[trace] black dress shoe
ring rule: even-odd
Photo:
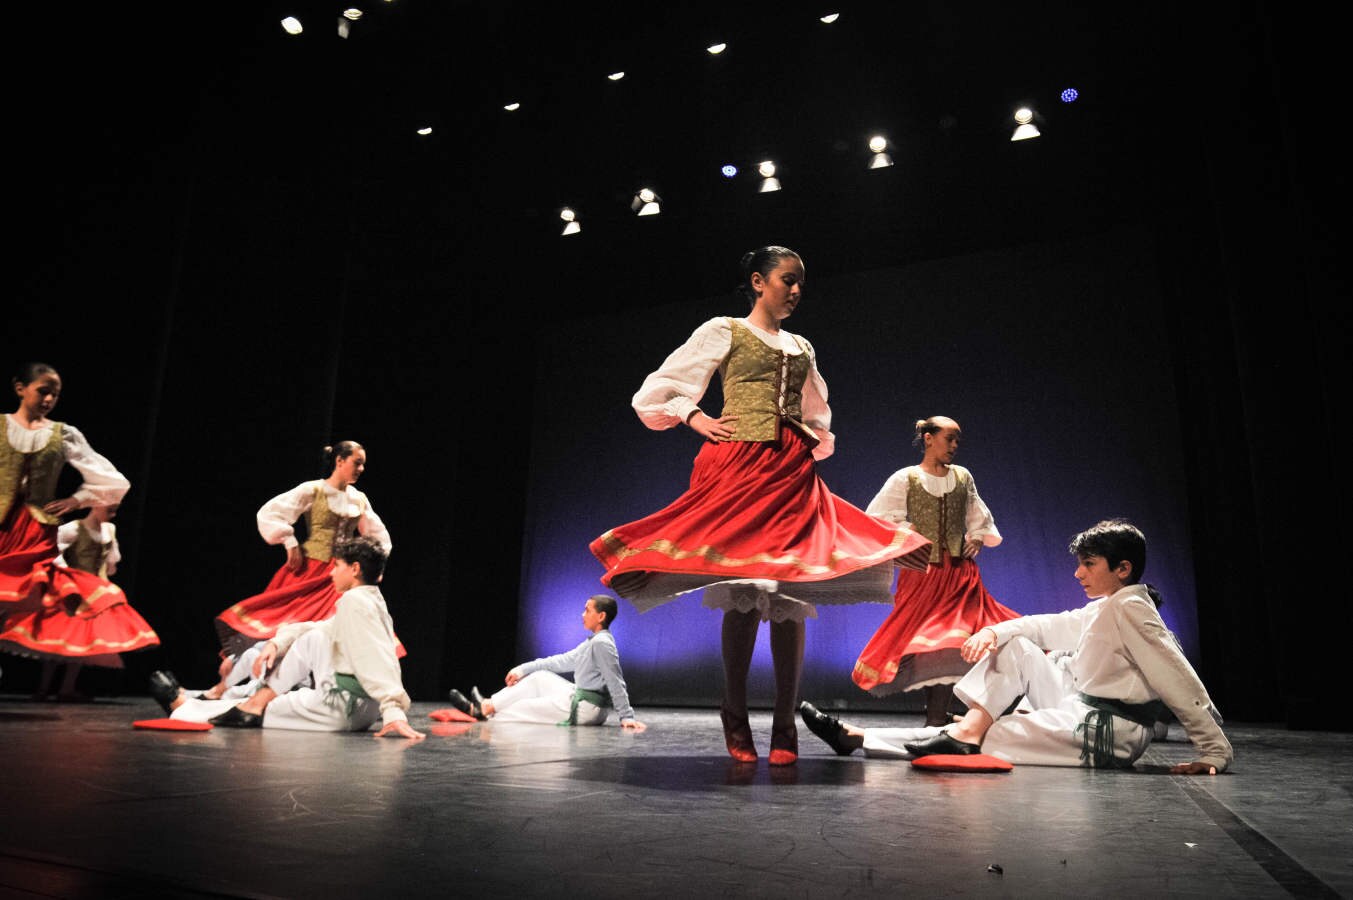
[[[172,703],[179,695],[181,687],[173,673],[165,670],[161,670],[151,673],[149,680],[149,693],[161,706],[166,714],[172,713]]]
[[[470,699],[475,707],[474,715],[483,721],[487,718],[483,713],[486,698],[481,694],[477,686],[472,686],[470,692]]]
[[[802,701],[798,707],[801,718],[811,732],[826,743],[839,755],[845,756],[862,746],[862,738],[848,734],[838,719],[823,713],[807,701]]]
[[[980,753],[980,745],[960,741],[950,736],[947,731],[942,731],[936,735],[923,741],[903,744],[905,748],[917,758],[934,755],[971,755]]]
[[[452,688],[448,694],[448,698],[454,707],[460,711],[482,721],[483,717],[477,704],[468,699],[459,690]],[[477,690],[473,689],[471,691],[477,694]]]
[[[241,728],[257,728],[262,726],[264,716],[247,712],[235,706],[223,713],[210,719],[209,723],[215,726]]]

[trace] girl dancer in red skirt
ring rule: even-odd
[[[121,589],[98,574],[57,564],[59,517],[78,509],[117,506],[130,484],[106,458],[95,452],[76,427],[47,418],[60,396],[63,382],[53,366],[28,362],[12,380],[19,402],[17,411],[5,417],[5,438],[0,443],[0,613],[4,618],[0,649],[20,655],[121,668],[121,653],[158,645],[156,633],[127,603]],[[57,499],[55,495],[60,473],[68,462],[80,473],[84,482],[70,497]]]
[[[338,596],[330,580],[333,546],[357,533],[374,538],[389,553],[392,545],[388,533],[366,496],[353,486],[365,469],[367,454],[363,447],[352,440],[323,448],[322,466],[328,477],[306,482],[269,500],[257,513],[258,530],[265,541],[286,548],[286,561],[273,577],[264,592],[238,602],[217,616],[216,625],[225,655],[236,656],[258,641],[272,638],[279,626],[288,622],[321,621],[333,617]],[[296,536],[294,524],[303,516],[307,522],[306,538],[303,543]]]
[[[743,256],[741,292],[752,305],[746,318],[716,318],[704,323],[646,379],[632,403],[645,425],[658,431],[685,424],[706,439],[694,462],[689,489],[661,512],[608,531],[591,543],[591,550],[606,567],[602,582],[644,611],[688,592],[705,588],[705,606],[723,610],[722,641],[725,688],[721,714],[729,755],[748,763],[757,757],[748,720],[746,683],[760,621],[769,621],[776,690],[769,763],[782,766],[797,761],[795,711],[804,647],[805,619],[816,614],[814,603],[888,602],[894,565],[925,566],[929,542],[908,528],[871,517],[831,493],[816,473],[815,462],[834,452],[826,389],[809,342],[780,328],[801,300],[806,273],[801,258],[792,250],[771,245]],[[716,370],[721,375],[725,407],[717,418],[705,414],[698,405]]]
[[[862,651],[851,676],[859,686],[877,695],[926,688],[926,725],[949,724],[948,708],[954,685],[971,666],[959,654],[964,641],[984,627],[1019,615],[995,600],[984,587],[975,560],[982,546],[995,547],[1002,540],[989,510],[979,496],[971,474],[964,468],[952,464],[962,434],[957,421],[936,415],[916,422],[913,444],[924,450],[922,463],[894,472],[868,507],[869,514],[904,524],[931,539],[930,564],[924,571],[899,571],[894,609]]]

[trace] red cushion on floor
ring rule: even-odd
[[[170,718],[159,718],[157,719],[139,720],[132,723],[134,728],[140,729],[182,731],[210,731],[214,726],[209,723],[202,723],[178,720]]]
[[[429,727],[429,732],[435,736],[446,737],[455,736],[470,732],[472,728],[472,723],[456,722],[457,723],[435,724]]]
[[[455,708],[446,708],[444,709],[438,709],[428,713],[429,718],[443,722],[474,722],[479,721],[473,717]]]
[[[912,760],[912,765],[918,768],[939,771],[1000,772],[1007,772],[1013,769],[1013,764],[996,757],[980,753],[967,755],[951,754],[935,754],[917,758]]]

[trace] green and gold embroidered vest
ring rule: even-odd
[[[961,557],[966,529],[965,524],[970,477],[965,470],[954,467],[956,481],[954,489],[937,498],[924,489],[919,472],[913,471],[908,475],[907,515],[915,530],[932,541],[930,563],[938,563],[941,559],[941,548],[947,549],[951,558],[957,559]]]
[[[59,518],[43,511],[42,507],[54,499],[59,475],[65,461],[62,449],[62,423],[54,421],[50,438],[46,445],[31,453],[22,453],[14,449],[4,436],[0,436],[0,521],[4,521],[15,501],[26,504],[35,520],[43,524],[52,525],[59,524]]]
[[[106,564],[110,544],[99,542],[82,523],[77,530],[77,536],[70,546],[64,550],[62,555],[68,567],[92,573],[102,578],[107,579]]]
[[[774,441],[779,439],[781,423],[786,422],[797,430],[814,446],[818,443],[817,437],[802,421],[802,390],[810,370],[808,350],[800,338],[794,338],[803,352],[793,355],[771,348],[741,323],[730,319],[732,338],[729,354],[720,368],[724,398],[723,415],[738,415],[733,440],[749,442]]]
[[[357,518],[343,517],[332,511],[327,501],[327,496],[322,482],[316,488],[315,498],[310,509],[306,515],[308,536],[302,547],[307,558],[322,561],[331,559],[336,544],[353,536],[357,528]],[[365,497],[358,493],[359,515],[365,508]]]

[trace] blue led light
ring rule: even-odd
[[[737,173],[737,168],[730,164],[728,165],[724,165],[720,170],[725,178],[733,178]]]
[[[1068,88],[1061,92],[1060,99],[1065,103],[1071,103],[1078,99],[1079,94],[1077,90],[1073,88]]]

